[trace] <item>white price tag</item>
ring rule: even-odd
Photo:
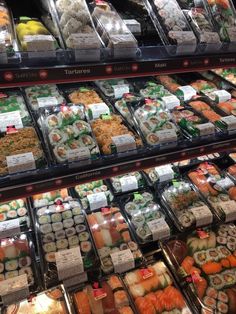
[[[135,150],[136,148],[136,143],[134,137],[133,138],[130,134],[127,134],[123,135],[112,137],[112,142],[116,147],[117,153],[126,152],[130,150]]]
[[[100,208],[108,206],[106,194],[104,192],[100,192],[98,193],[92,194],[87,196],[88,201],[90,206],[90,210],[92,211]]]
[[[114,85],[112,86],[114,91],[114,95],[116,99],[121,98],[125,93],[129,93],[129,85],[125,84],[121,84],[123,85]]]
[[[174,179],[174,172],[171,165],[162,165],[164,166],[155,167],[155,170],[158,175],[159,179],[159,183],[160,182],[168,181]]]
[[[91,154],[89,148],[85,147],[83,148],[72,149],[67,151],[68,157],[68,161],[70,162],[84,160],[89,159],[91,158]]]
[[[141,34],[141,25],[137,20],[133,19],[125,19],[123,20],[126,25],[130,31],[134,34]]]
[[[1,280],[0,289],[0,294],[2,298],[3,304],[7,305],[19,302],[20,301],[27,298],[29,295],[29,291],[27,275],[25,274],[19,276],[2,281]]]
[[[214,91],[211,93],[213,96],[214,100],[218,103],[225,102],[231,99],[231,94],[225,90],[216,90],[218,91]]]
[[[98,119],[102,115],[110,114],[110,110],[108,106],[104,103],[96,103],[98,104],[94,104],[88,105],[89,110],[91,111],[92,117],[94,119]]]
[[[62,280],[70,278],[75,276],[84,272],[84,269],[83,262],[81,254],[80,249],[79,247],[75,247],[70,249],[59,251],[55,253],[56,264],[58,273],[58,276],[59,280]]]
[[[200,132],[200,136],[204,136],[211,135],[215,133],[215,128],[213,124],[209,122],[210,123],[205,123],[196,125],[196,127]]]
[[[165,130],[157,131],[156,134],[159,138],[159,142],[162,143],[177,142],[177,135],[175,130],[171,129],[172,130]]]
[[[191,209],[191,211],[193,214],[196,220],[196,227],[200,227],[206,225],[211,224],[213,220],[213,216],[212,213],[209,208],[205,205],[197,207]]]
[[[192,99],[192,97],[196,95],[197,94],[196,90],[192,87],[188,85],[180,87],[178,89],[182,95],[184,101],[188,101]]]
[[[138,189],[138,182],[135,176],[125,176],[121,178],[120,179],[121,188],[122,192],[125,192]]]
[[[216,185],[220,187],[221,189],[228,190],[229,188],[234,186],[234,184],[232,180],[230,178],[226,177],[226,178],[219,180],[216,182]]]
[[[9,221],[0,222],[0,238],[4,238],[11,237],[11,236],[19,234],[21,232],[20,229],[20,222],[19,218],[15,218],[17,219],[7,220]]]
[[[37,98],[38,106],[40,108],[48,107],[57,105],[59,104],[57,98],[55,97],[39,97],[41,98]]]
[[[112,262],[114,266],[114,272],[117,273],[122,273],[134,268],[135,267],[135,263],[133,255],[130,249],[126,249],[128,250],[123,250],[118,252],[112,253],[111,256]]]
[[[151,232],[153,237],[153,241],[155,241],[166,238],[170,236],[170,229],[164,218],[159,218],[161,219],[157,219],[147,222],[147,224]]]
[[[23,127],[23,125],[22,120],[20,115],[20,111],[12,111],[14,112],[1,113],[0,116],[0,131],[2,132],[6,132],[7,128],[7,126],[10,126],[14,125],[16,129],[24,128]]]
[[[225,222],[228,222],[236,220],[236,202],[232,200],[224,202],[219,202],[218,204],[223,210],[225,214]]]
[[[166,108],[170,110],[174,109],[176,106],[180,106],[180,100],[174,95],[170,95],[172,96],[166,96],[162,97],[162,100]]]
[[[32,170],[36,169],[36,167],[34,157],[32,152],[29,153],[19,154],[18,155],[6,156],[7,165],[9,174],[12,174],[20,172]]]
[[[223,117],[222,116],[221,121],[222,121],[227,125],[227,129],[230,130],[235,130],[236,128],[236,117],[232,115],[229,116]]]

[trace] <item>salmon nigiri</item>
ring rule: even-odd
[[[89,306],[89,301],[88,297],[86,293],[82,291],[81,291],[74,294],[74,299],[78,314],[91,314],[90,305]]]
[[[105,294],[106,292],[106,297],[102,299],[102,304],[104,312],[105,313],[113,313],[111,314],[119,313],[118,310],[116,310],[115,302],[113,293],[111,288],[106,281],[103,281],[102,284],[102,288],[104,292]]]
[[[147,299],[143,297],[139,297],[135,300],[135,304],[140,314],[156,314],[156,312],[155,308],[151,302]]]
[[[209,105],[202,101],[193,101],[188,104],[194,109],[199,112],[206,110],[210,110],[211,109]]]
[[[220,120],[221,118],[221,116],[212,110],[204,110],[202,113],[204,116],[205,117],[211,122],[216,122]]]

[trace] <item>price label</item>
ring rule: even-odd
[[[121,84],[123,85],[114,85],[112,86],[114,91],[114,95],[116,99],[121,98],[122,98],[123,94],[129,93],[129,85],[125,84]]]
[[[236,220],[236,202],[232,200],[224,202],[219,202],[218,204],[222,209],[225,214],[225,222],[228,222]]]
[[[188,85],[180,87],[179,87],[177,91],[177,95],[181,95],[180,96],[184,101],[188,101],[192,99],[193,96],[196,96],[197,93],[195,89],[192,87]]]
[[[196,220],[196,227],[199,227],[210,224],[213,222],[213,217],[212,213],[209,208],[205,205],[203,206],[196,207],[191,209],[191,211],[193,214]]]
[[[84,160],[89,159],[91,158],[91,154],[89,148],[85,147],[84,148],[80,148],[68,150],[67,152],[68,156],[68,160],[69,162],[76,161]]]
[[[121,178],[120,179],[121,188],[122,192],[125,192],[138,189],[138,182],[135,176],[125,176]]]
[[[112,142],[116,147],[117,153],[126,152],[130,150],[135,150],[136,148],[136,143],[134,137],[129,134],[124,134],[126,135],[123,135],[112,137]]]
[[[25,299],[29,296],[29,291],[27,275],[25,274],[24,274],[19,276],[2,281],[1,280],[0,290],[0,294],[2,298],[3,304],[7,305],[19,302]]]
[[[15,219],[14,219],[6,221],[0,223],[0,238],[5,238],[10,237],[14,235],[19,234],[21,232],[20,227],[20,223],[19,218]]]
[[[16,129],[24,128],[23,127],[23,125],[22,120],[20,115],[20,111],[12,111],[14,112],[1,113],[0,116],[0,131],[2,132],[6,132],[8,126],[14,125]]]
[[[87,196],[88,201],[90,206],[90,210],[92,211],[100,208],[108,206],[106,194],[104,192],[100,192],[98,193],[92,194]]]
[[[32,170],[36,169],[36,166],[34,157],[32,152],[29,153],[19,154],[18,155],[6,156],[7,165],[9,174],[12,174],[20,172]]]
[[[134,258],[132,253],[130,249],[126,249],[128,250],[124,250],[117,252],[111,254],[111,258],[114,266],[114,272],[117,273],[122,273],[134,268],[135,266]]]
[[[235,130],[236,128],[236,117],[232,115],[224,117],[221,117],[221,121],[222,121],[227,125],[227,129],[230,130]]]
[[[166,96],[162,97],[162,100],[164,104],[167,109],[171,110],[178,106],[180,106],[180,100],[174,95],[170,95],[172,96]]]
[[[144,269],[140,269],[140,273],[142,277],[144,280],[153,276],[154,274],[152,270],[147,268],[142,268]]]
[[[172,130],[165,130],[157,131],[156,134],[158,136],[160,144],[161,143],[166,143],[173,142],[177,142],[177,136],[176,131],[171,129]]]
[[[220,186],[220,190],[224,189],[222,190],[228,190],[229,188],[234,186],[234,184],[232,180],[230,178],[226,177],[226,178],[217,181],[216,184],[219,188]],[[217,186],[216,188],[218,191],[219,189],[217,189]]]
[[[151,231],[153,237],[153,241],[155,241],[166,238],[170,236],[170,229],[164,218],[159,218],[161,219],[157,219],[147,222],[147,224],[148,226]]]
[[[141,25],[137,20],[133,19],[125,19],[123,20],[126,25],[130,31],[134,34],[141,34]]]
[[[92,119],[96,119],[100,118],[101,115],[110,115],[110,110],[108,106],[104,103],[96,103],[98,104],[94,104],[88,105],[88,109],[91,114]]]
[[[210,94],[212,94],[214,99],[217,103],[226,102],[231,99],[231,94],[225,90],[216,90],[218,91],[214,91]]]
[[[215,128],[213,124],[209,122],[210,123],[205,123],[196,125],[196,127],[200,132],[200,136],[204,136],[211,135],[215,133]]]
[[[63,280],[63,283],[65,287],[69,287],[77,285],[81,283],[87,282],[88,281],[88,277],[86,272],[76,275],[73,276],[73,277]]]
[[[159,183],[160,182],[168,181],[174,179],[174,172],[171,165],[169,164],[170,165],[158,166],[160,167],[155,167],[155,170],[158,175],[159,179]]]
[[[56,264],[58,273],[58,277],[60,281],[61,280],[67,279],[76,275],[80,274],[84,272],[84,269],[83,262],[81,254],[80,249],[79,247],[75,247],[70,249],[59,251],[55,253]]]
[[[41,98],[37,98],[38,106],[40,108],[48,107],[52,106],[57,105],[59,104],[57,98],[55,97],[39,97]]]

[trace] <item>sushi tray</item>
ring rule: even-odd
[[[158,314],[156,313],[164,314],[166,313],[191,314],[192,312],[186,300],[176,284],[172,276],[165,263],[161,260],[151,264],[147,265],[146,268],[140,268],[126,273],[123,277],[124,282],[128,290],[135,305],[135,312],[141,314],[149,313]]]
[[[214,216],[212,212],[198,192],[194,188],[192,184],[188,182],[185,178],[181,177],[177,180],[174,180],[168,183],[160,189],[158,191],[162,206],[166,209],[172,219],[172,221],[180,232],[195,228],[201,227],[207,225],[211,225],[215,221]]]
[[[235,88],[236,84],[236,73],[234,68],[231,68],[227,69],[214,69],[210,71],[214,72],[217,75],[223,80],[228,83],[234,86]]]
[[[10,305],[2,308],[1,314],[34,314],[38,313],[43,314],[71,314],[71,310],[68,306],[68,298],[63,285],[45,291],[40,293],[33,297],[29,300],[25,300],[19,303]]]
[[[129,227],[119,207],[106,206],[87,215],[87,219],[101,262],[101,269],[105,275],[110,274],[113,272],[117,273],[121,273],[141,265],[144,261],[143,255],[139,248],[137,243],[134,241],[133,236],[129,230]]]
[[[90,183],[83,184],[81,185],[77,185],[73,190],[72,188],[72,193],[74,196],[79,198],[82,205],[83,210],[87,212],[89,212],[111,204],[114,198],[114,195],[113,195],[105,181],[101,180],[96,180],[98,181],[93,181]]]
[[[100,154],[97,144],[93,136],[91,128],[88,122],[86,121],[84,113],[84,107],[81,105],[61,105],[63,106],[50,107],[42,109],[40,115],[43,134],[48,147],[48,150],[51,154],[51,159],[56,161],[58,163],[67,163],[67,164],[75,162],[88,164],[95,160],[97,160]]]
[[[132,302],[124,284],[119,276],[120,275],[115,274],[105,278],[97,280],[92,283],[88,283],[85,285],[74,288],[69,290],[70,302],[74,310],[73,313],[103,313],[107,312],[125,314],[134,314],[135,312]]]
[[[180,161],[173,163],[174,166],[178,168],[181,172],[186,172],[186,169],[189,168],[190,170],[190,168],[199,164],[204,161],[208,161],[219,162],[225,157],[225,155],[221,153],[212,153],[214,154],[205,155],[196,157],[196,158]]]
[[[13,200],[9,202],[3,203],[0,204],[0,238],[9,237],[16,235],[19,233],[28,231],[31,226],[30,215],[29,207],[26,199],[16,199],[18,200]]]
[[[178,235],[167,241],[163,241],[161,245],[164,254],[167,259],[172,270],[185,293],[192,300],[192,304],[196,306],[196,313],[223,313],[228,314],[236,312],[235,301],[235,292],[236,278],[235,274],[236,260],[235,253],[236,245],[236,226],[233,224],[223,224],[213,228],[199,229],[190,234]]]
[[[236,187],[233,181],[227,176],[225,172],[220,171],[220,170],[216,165],[209,162],[205,162],[200,164],[195,169],[188,171],[188,177],[204,198],[205,201],[210,207],[216,216],[222,220],[228,222],[236,220],[236,200],[235,193]]]
[[[179,175],[179,169],[172,164],[167,164],[165,165],[152,168],[144,169],[142,172],[147,182],[149,187],[154,187],[157,191],[159,185],[172,180],[175,179],[177,179]]]
[[[95,83],[97,86],[105,95],[107,97],[111,100],[111,99],[115,100],[121,98],[122,95],[128,93],[133,92],[133,87],[128,80],[124,79],[111,79],[109,80],[103,80],[95,81]]]
[[[38,245],[40,249],[40,262],[44,279],[44,283],[46,287],[51,287],[64,279],[59,273],[57,261],[57,252],[74,248],[78,248],[82,257],[84,272],[86,272],[99,266],[98,259],[94,246],[93,240],[91,238],[83,211],[79,202],[74,200],[73,201],[63,202],[58,202],[58,205],[50,205],[36,209],[36,220]]]
[[[109,184],[114,195],[120,195],[123,193],[135,191],[146,187],[146,182],[144,177],[143,176],[142,172],[137,171],[135,172],[129,173],[124,175],[120,175],[115,177],[110,177],[112,178],[106,180]]]
[[[19,276],[26,275],[26,286],[20,287],[23,289],[29,289],[28,293],[35,293],[40,289],[39,272],[37,268],[35,252],[33,241],[31,233],[22,233],[9,238],[0,239],[0,279],[1,283],[5,285],[9,284],[9,289],[7,294],[13,294],[13,291],[11,292],[12,285],[10,283],[11,279],[15,278],[17,280],[21,281]],[[14,301],[14,294],[11,298],[11,300]],[[3,301],[3,295],[2,298],[1,301]]]
[[[120,205],[128,221],[133,234],[134,234],[137,242],[140,246],[156,241],[163,239],[168,238],[172,232],[172,229],[170,220],[163,209],[157,202],[154,197],[152,192],[148,189],[140,190],[137,192],[124,195],[119,198]]]
[[[72,200],[72,196],[69,195],[68,189],[64,188],[64,189],[52,191],[44,193],[33,195],[31,196],[30,200],[32,208],[39,208],[45,206],[52,205],[57,202],[59,201],[63,202],[67,201]]]

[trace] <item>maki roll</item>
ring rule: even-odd
[[[215,288],[209,287],[208,287],[206,291],[206,295],[211,298],[216,299],[217,299],[218,293],[218,292]]]
[[[90,241],[85,241],[80,244],[81,250],[83,253],[87,253],[91,251],[92,247],[92,245]]]
[[[74,220],[71,218],[67,219],[66,218],[63,222],[64,229],[65,228],[70,228],[74,226]]]
[[[138,227],[136,230],[137,235],[143,240],[145,240],[152,235],[152,234],[148,226],[146,225],[142,227]]]
[[[222,275],[219,274],[215,275],[209,276],[210,286],[211,286],[217,290],[221,290],[225,285],[225,283],[223,279]]]
[[[31,258],[28,256],[24,257],[23,257],[19,259],[19,266],[20,268],[25,267],[27,267],[31,265]]]
[[[16,260],[9,260],[11,261],[6,261],[5,265],[5,269],[8,271],[13,271],[17,269],[18,267],[18,261]]]
[[[227,303],[229,299],[227,294],[225,292],[221,291],[219,291],[218,294],[217,299],[221,302]]]
[[[76,225],[80,224],[84,222],[85,218],[83,215],[76,215],[78,216],[74,216],[74,221]]]
[[[210,297],[206,296],[205,298],[204,296],[203,302],[206,306],[214,310],[216,309],[216,300]]]
[[[221,313],[228,313],[228,309],[229,309],[228,305],[224,303],[219,301],[218,303],[217,301],[217,307],[216,305],[217,310]]]
[[[15,210],[11,210],[7,212],[7,217],[12,219],[17,217],[17,212]]]
[[[58,115],[53,114],[49,116],[46,119],[46,126],[50,129],[54,128],[62,126],[61,125],[61,120],[56,116]]]
[[[160,143],[160,140],[158,136],[154,133],[149,133],[146,138],[147,143],[150,145],[156,145]]]
[[[52,228],[51,224],[46,224],[42,225],[38,228],[40,228],[40,232],[44,234],[51,233],[52,232]]]
[[[49,224],[51,221],[51,219],[49,215],[44,215],[40,217],[39,216],[38,222],[39,220],[39,224],[43,225],[44,224]]]
[[[60,231],[55,232],[55,237],[57,240],[64,239],[66,236],[66,234],[64,230],[60,230]]]
[[[21,275],[26,274],[27,276],[28,282],[31,284],[33,284],[34,280],[33,273],[31,267],[24,267],[19,270],[19,275]]]
[[[56,246],[58,250],[65,249],[68,247],[68,240],[66,239],[61,239],[56,241]]]
[[[59,231],[63,229],[63,225],[62,222],[56,222],[58,223],[53,223],[52,225],[52,229],[54,232]]]
[[[78,236],[70,236],[72,237],[68,237],[68,242],[70,247],[77,246],[78,246],[79,242]]]
[[[54,242],[48,242],[50,243],[45,243],[43,246],[44,252],[48,253],[51,252],[56,252],[56,246]]]
[[[17,211],[17,215],[20,217],[22,217],[26,215],[27,213],[27,209],[24,207],[20,207],[22,208],[18,208]]]
[[[80,207],[76,207],[72,209],[73,216],[74,215],[80,215],[81,213],[81,208]]]
[[[80,242],[87,241],[89,238],[89,233],[85,231],[83,233],[82,231],[79,235],[79,240]]]
[[[65,232],[66,236],[69,237],[70,237],[76,234],[76,229],[72,227],[65,230]]]
[[[73,139],[77,136],[76,131],[73,127],[74,126],[67,125],[69,126],[64,127],[62,131],[63,131],[63,132],[67,137],[68,140]]]
[[[81,120],[77,121],[73,124],[73,127],[75,131],[78,135],[89,134],[91,133],[91,129],[90,125],[86,122]]]
[[[62,220],[61,214],[59,213],[55,213],[51,215],[51,219],[52,223],[61,222]]]
[[[90,149],[94,148],[95,146],[96,148],[96,144],[94,140],[91,136],[87,135],[81,135],[79,138],[79,142],[82,148],[83,147],[88,147]]]
[[[19,275],[18,271],[14,270],[16,271],[9,271],[5,273],[5,278],[6,280],[12,278],[17,277]]]
[[[193,257],[197,265],[201,266],[207,262],[207,255],[206,251],[202,250],[203,251],[199,251],[195,253],[194,253]]]
[[[45,256],[46,261],[50,263],[55,263],[56,261],[55,256],[55,252],[49,252],[51,253],[46,253]]]
[[[66,134],[65,134],[61,131],[57,129],[53,129],[49,134],[49,139],[51,144],[54,146],[57,144],[61,144],[65,142],[68,139]]]
[[[137,228],[143,226],[145,222],[145,218],[144,216],[140,214],[141,215],[134,215],[134,217],[132,217],[131,221],[133,225]]]
[[[53,242],[55,239],[54,233],[48,233],[44,235],[43,238],[43,242],[46,243]]]
[[[53,149],[54,155],[55,155],[58,162],[63,162],[67,160],[68,158],[68,152],[67,154],[68,148],[64,145],[58,145]]]
[[[62,213],[62,216],[63,220],[67,219],[72,218],[72,212],[69,210],[65,211]]]
[[[86,226],[84,225],[78,224],[80,225],[78,225],[75,227],[78,234],[79,233],[80,233],[86,230]]]

